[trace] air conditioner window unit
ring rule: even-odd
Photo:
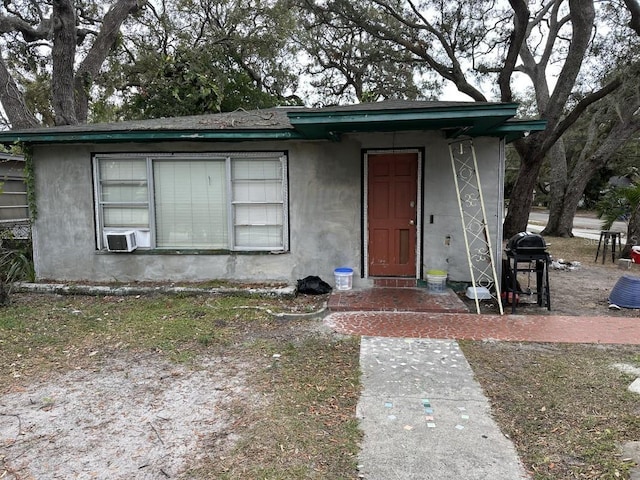
[[[107,250],[111,252],[131,252],[137,248],[135,232],[131,231],[127,231],[123,232],[116,232],[106,233],[106,242]]]

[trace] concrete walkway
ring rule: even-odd
[[[528,478],[510,441],[503,436],[491,415],[489,404],[457,344],[457,339],[550,342],[629,344],[640,345],[640,318],[616,317],[576,317],[545,315],[482,315],[463,313],[424,312],[333,312],[323,321],[336,332],[361,336],[360,364],[362,372],[363,391],[356,410],[364,435],[359,461],[362,478],[369,480],[416,480],[445,479],[468,480],[482,479],[509,480]]]
[[[448,340],[371,337],[362,337],[360,363],[362,371],[363,392],[358,404],[357,414],[364,432],[359,468],[362,478],[370,480],[442,480],[446,479],[467,480],[514,480],[528,478],[510,441],[504,437],[491,416],[489,404],[456,342]]]
[[[512,444],[500,431],[492,417],[488,400],[484,395],[457,343],[457,339],[550,342],[625,344],[640,344],[640,319],[625,317],[577,317],[546,315],[482,315],[452,312],[448,308],[438,312],[358,311],[334,312],[323,321],[336,332],[361,336],[360,364],[362,372],[363,391],[356,410],[364,435],[359,461],[361,477],[368,480],[438,480],[445,479],[468,480],[482,479],[509,480],[528,478]]]

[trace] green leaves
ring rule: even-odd
[[[598,217],[603,220],[602,229],[609,230],[615,221],[623,219],[628,221],[632,213],[640,204],[640,183],[635,184],[637,185],[621,188],[613,188],[606,192],[596,206]]]

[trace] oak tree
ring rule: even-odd
[[[118,40],[121,27],[128,18],[143,7],[146,0],[114,0],[110,3],[81,0],[6,0],[0,7],[0,47],[4,50],[0,56],[0,83],[6,88],[0,89],[0,100],[9,124],[14,128],[27,128],[39,125],[43,121],[51,120],[57,125],[73,124],[87,122],[90,92],[105,60]],[[50,112],[43,110],[41,116],[27,101],[29,87],[34,85],[50,92]]]
[[[395,46],[405,59],[409,54],[411,62],[444,81],[452,83],[459,91],[475,101],[499,100],[505,102],[518,101],[518,92],[513,88],[518,80],[525,79],[531,86],[536,115],[547,122],[546,130],[533,133],[513,143],[520,157],[519,171],[511,193],[508,210],[504,225],[504,235],[508,237],[526,229],[538,175],[546,157],[563,153],[555,147],[562,136],[588,108],[622,86],[622,79],[616,76],[603,83],[583,81],[592,66],[594,40],[606,33],[596,30],[597,10],[593,0],[545,0],[540,2],[484,0],[473,2],[448,2],[444,0],[329,0],[322,2],[298,0],[310,10],[323,13],[317,15],[318,21],[336,16],[344,23],[357,27],[379,41]],[[633,10],[623,9],[629,17]],[[628,0],[629,5],[638,0]]]

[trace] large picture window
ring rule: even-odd
[[[98,246],[104,249],[106,234],[127,231],[135,231],[138,247],[158,249],[205,249],[247,251],[282,251],[287,249],[287,214],[286,155],[282,152],[183,155],[175,154],[133,155],[107,154],[94,156],[98,235]]]

